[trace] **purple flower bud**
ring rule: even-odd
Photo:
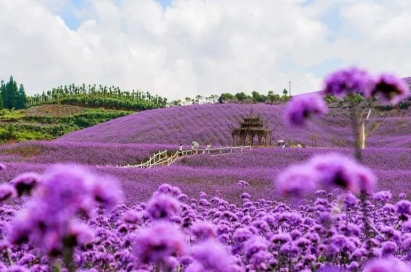
[[[191,255],[195,262],[204,268],[201,270],[191,270],[190,266],[192,266],[194,263],[187,268],[187,271],[210,271],[223,272],[230,271],[231,267],[233,263],[226,249],[220,244],[212,240],[208,240],[208,241],[200,244],[193,247]]]
[[[30,195],[32,194],[32,190],[36,188],[41,179],[41,178],[40,174],[28,172],[30,173],[24,173],[17,176],[13,179],[10,181],[10,185],[14,186],[17,192],[18,196],[19,197],[20,197],[24,194]]]
[[[392,105],[396,105],[401,101],[409,97],[410,93],[409,87],[405,81],[393,75],[387,74],[383,74],[378,77],[376,81],[375,88],[372,90],[371,95],[380,97],[384,101],[388,102]]]
[[[166,219],[171,220],[174,215],[180,211],[180,203],[175,198],[165,194],[154,194],[147,204],[147,211],[150,216],[155,219]]]
[[[305,95],[293,97],[286,107],[284,117],[287,122],[289,126],[301,127],[305,125],[305,121],[312,116],[322,116],[327,113],[328,109],[324,100],[323,97],[317,94],[309,94]]]
[[[339,70],[330,74],[325,78],[324,83],[324,87],[323,91],[322,91],[324,95],[330,95],[342,98],[347,95],[356,94],[361,94],[366,97],[370,97],[372,91],[375,85],[374,80],[370,74],[365,70],[353,67],[347,69]]]
[[[292,197],[299,198],[305,195],[314,191],[317,187],[318,173],[313,168],[300,165],[294,165],[289,167],[278,176],[276,185],[276,190],[282,195],[291,195]]]
[[[1,184],[0,187],[0,203],[5,201],[9,199],[11,199],[17,197],[17,192],[15,188],[11,185],[7,184]]]
[[[369,262],[364,268],[363,272],[394,272],[392,271],[399,272],[409,272],[411,271],[411,267],[407,264],[395,258],[388,258],[386,259],[376,259]]]
[[[215,237],[216,235],[215,226],[212,224],[208,222],[203,221],[199,221],[199,222],[194,223],[192,227],[191,226],[191,230],[194,236],[197,237],[198,240],[202,240],[202,241],[210,239]]]
[[[158,221],[158,222],[147,228],[140,230],[134,240],[134,253],[141,263],[156,263],[160,261],[165,261],[166,257],[173,256],[178,257],[183,255],[186,250],[186,245],[182,233],[175,228],[172,224],[164,221]]]

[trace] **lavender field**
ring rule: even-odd
[[[237,126],[240,117],[250,113],[250,106],[233,104],[191,106],[148,111],[121,118],[64,136],[53,142],[29,142],[0,147],[0,177],[3,182],[0,186],[0,232],[3,238],[0,242],[0,271],[75,271],[238,272],[296,272],[301,271],[338,272],[411,272],[411,167],[411,111],[405,109],[388,112],[376,112],[366,124],[367,148],[361,149],[357,127],[360,116],[352,113],[357,109],[331,109],[322,117],[328,110],[320,94],[296,97],[287,105],[254,105],[253,109],[273,131],[273,142],[279,139],[302,144],[308,148],[248,148],[239,153],[210,155],[206,153],[181,157],[169,166],[159,165],[152,168],[123,168],[115,166],[141,163],[157,152],[166,150],[173,156],[181,143],[186,150],[192,141],[219,147],[231,144],[230,126]],[[362,70],[353,69],[336,73],[328,85],[336,95],[340,94],[341,80],[354,80],[347,86],[372,86]],[[405,97],[406,89],[391,76],[382,76],[364,96],[377,95],[383,90],[395,90],[397,96]],[[395,95],[383,93],[391,104]],[[311,122],[306,126],[306,119],[313,116]]]
[[[250,113],[251,106],[244,104],[216,104],[214,105],[207,105],[187,106],[146,111],[113,120],[90,128],[65,135],[55,141],[62,142],[132,143],[189,145],[193,141],[197,141],[201,144],[209,143],[218,146],[231,146],[231,132],[229,125],[237,127],[242,118]],[[296,130],[286,127],[283,120],[285,105],[274,105],[258,104],[252,106],[253,112],[260,115],[266,127],[273,130],[272,134],[273,141],[281,140],[299,142],[311,147],[313,134],[317,137],[317,146],[324,147],[346,147],[351,146],[353,141],[350,126],[349,114],[346,109],[334,108],[323,118],[311,122],[310,126]],[[373,114],[368,126],[370,131],[367,140],[367,145],[371,147],[411,147],[411,112],[403,109],[401,112],[391,113]]]

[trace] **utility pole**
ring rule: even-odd
[[[291,96],[291,81],[289,81],[289,96]]]

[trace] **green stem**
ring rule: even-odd
[[[74,248],[72,247],[64,247],[63,250],[62,258],[66,269],[70,272],[75,272],[76,270],[76,266],[73,257],[74,252]]]

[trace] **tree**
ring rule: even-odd
[[[241,102],[242,101],[248,98],[246,94],[243,92],[239,92],[241,93],[237,93],[234,95],[237,100]]]
[[[284,89],[283,91],[283,95],[286,96],[288,93],[287,89]]]
[[[26,107],[27,99],[24,88],[23,84],[20,84],[20,86],[18,90],[18,98],[17,102],[16,109],[24,109]]]
[[[235,99],[234,98],[234,96],[232,94],[228,93],[224,93],[220,95],[218,99],[219,103],[222,103],[227,101]]]

